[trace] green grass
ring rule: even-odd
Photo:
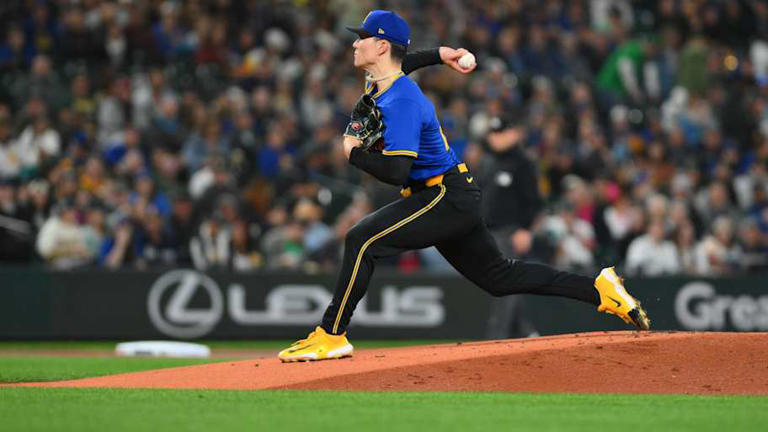
[[[11,355],[3,356],[0,351],[0,383],[65,380],[145,370],[229,361],[222,358],[200,359],[186,359],[139,357],[70,357]],[[102,350],[113,350],[116,342],[101,341],[77,342],[57,341],[7,342],[0,342],[0,350],[58,350],[63,349],[84,352]],[[218,349],[278,350],[288,345],[288,341],[218,341],[207,344],[213,348]],[[359,348],[369,348],[393,346],[403,346],[428,343],[437,343],[437,341],[364,341],[354,344]]]
[[[0,350],[110,350],[114,350],[115,346],[119,341],[0,341]],[[238,350],[279,350],[291,344],[292,340],[251,340],[209,341],[191,341],[203,344],[213,349]],[[450,343],[457,342],[454,340],[351,340],[356,348],[366,348],[389,347]],[[298,339],[307,335],[297,335]]]
[[[718,431],[761,430],[768,421],[768,399],[760,397],[712,397],[688,396],[449,393],[383,392],[215,391],[0,388],[0,416],[5,431],[125,431],[146,430],[227,431],[330,430],[336,432],[429,430],[450,431],[478,430],[555,431],[637,430]]]
[[[0,356],[0,383],[48,381],[64,380],[162,368],[219,362],[227,359],[188,359],[166,358],[96,357],[55,357],[33,356],[12,356],[4,357]]]

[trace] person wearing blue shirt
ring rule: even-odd
[[[400,199],[365,217],[348,232],[345,239],[344,254],[333,300],[326,310],[321,324],[310,334],[279,353],[278,357],[285,362],[340,358],[352,355],[353,347],[346,338],[346,330],[356,306],[365,293],[377,259],[409,250],[435,246],[451,265],[472,282],[495,297],[522,293],[568,297],[595,305],[599,311],[614,314],[641,329],[648,329],[650,322],[638,301],[628,294],[612,267],[604,269],[595,278],[562,271],[540,264],[508,259],[502,255],[481,216],[481,191],[467,166],[458,160],[441,128],[433,105],[406,74],[419,67],[444,62],[463,72],[455,63],[467,51],[440,49],[406,55],[411,33],[408,24],[394,12],[377,10],[368,14],[360,28],[347,28],[359,36],[354,43],[354,66],[366,70],[365,92],[373,98],[381,112],[384,125],[383,144],[373,151],[361,148],[361,141],[352,136],[343,136],[343,149],[350,163],[384,182],[402,186]]]

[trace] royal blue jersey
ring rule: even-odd
[[[445,172],[459,163],[442,130],[432,103],[422,92],[416,83],[402,73],[390,87],[380,90],[370,83],[366,83],[366,92],[373,95],[382,114],[383,121],[386,127],[383,134],[384,142],[383,154],[390,156],[407,156],[415,158],[409,176],[409,180],[420,181]]]

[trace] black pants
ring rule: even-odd
[[[493,296],[503,296],[521,293],[567,297],[598,305],[599,297],[593,285],[593,278],[562,271],[541,264],[505,259],[480,216],[481,193],[471,174],[454,168],[444,176],[442,183],[431,187],[414,187],[413,195],[392,203],[365,217],[348,232],[345,242],[344,255],[333,300],[324,314],[322,326],[329,333],[340,334],[346,330],[355,307],[366,292],[377,258],[395,255],[406,250],[426,248],[434,245],[453,267],[468,279]]]

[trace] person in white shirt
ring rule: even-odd
[[[51,265],[57,269],[68,269],[86,265],[95,258],[95,252],[88,244],[89,239],[86,229],[78,223],[76,209],[68,202],[59,203],[56,213],[44,223],[38,235],[36,245],[38,253]]]
[[[56,130],[52,128],[47,118],[41,116],[34,120],[33,124],[25,128],[15,143],[15,149],[22,171],[34,171],[48,158],[58,156],[61,150],[60,136]]]
[[[649,224],[646,234],[642,235],[631,242],[627,254],[626,269],[629,274],[641,274],[645,276],[656,276],[666,274],[673,274],[680,271],[680,267],[676,248],[673,242],[665,239],[664,221],[660,220],[653,220]]]

